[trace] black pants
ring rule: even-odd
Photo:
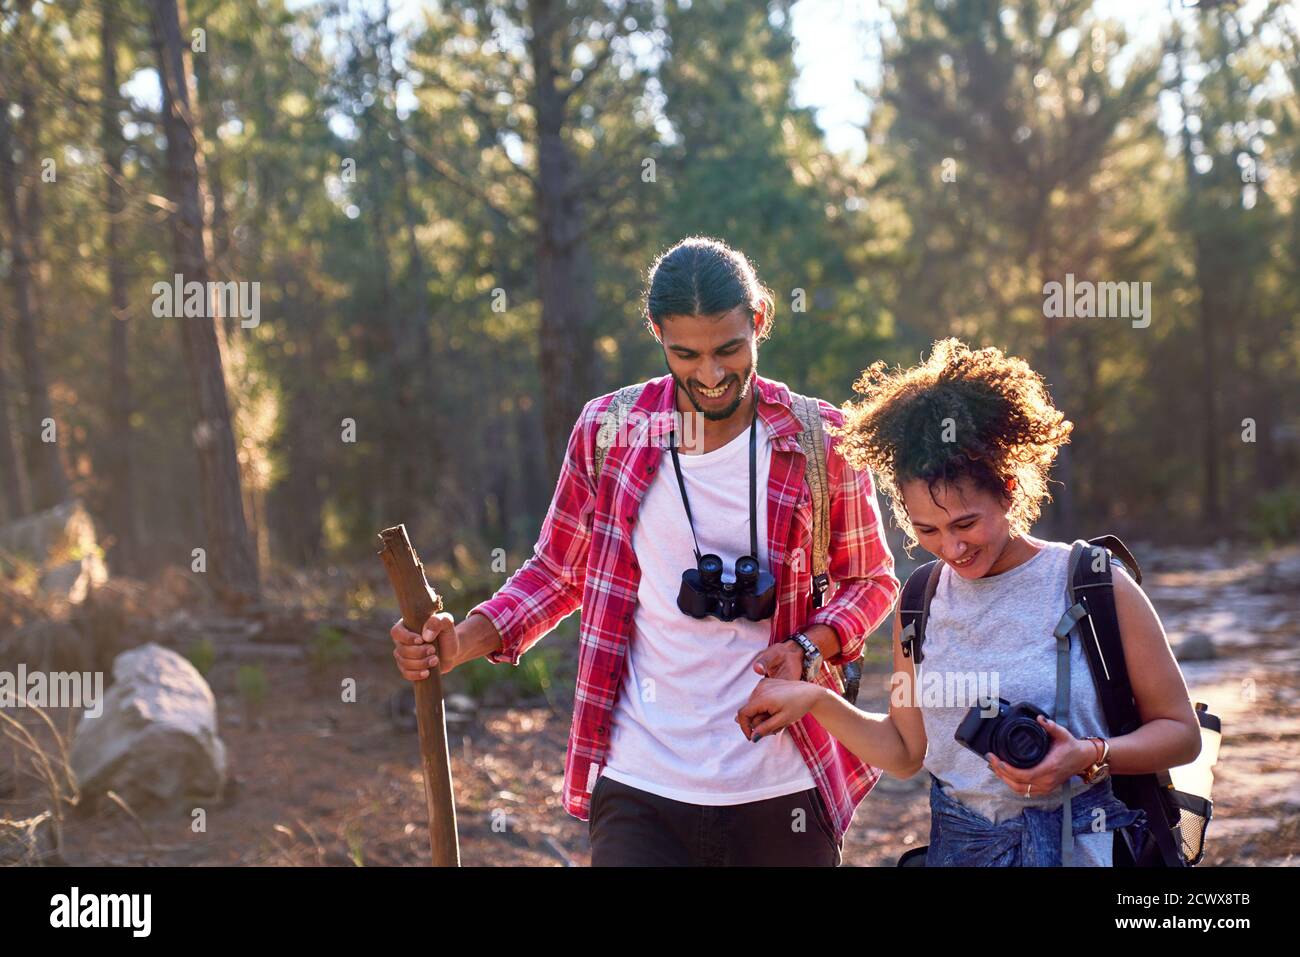
[[[684,803],[639,790],[602,775],[597,781],[591,797],[589,825],[593,866],[838,866],[841,861],[842,842],[835,839],[831,822],[816,788],[759,801],[729,806],[706,806]]]

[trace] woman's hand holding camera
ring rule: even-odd
[[[991,752],[986,754],[991,770],[1020,797],[1042,797],[1053,792],[1073,776],[1092,766],[1095,750],[1091,742],[1075,738],[1068,730],[1050,719],[1040,715],[1037,720],[1050,737],[1051,743],[1047,754],[1040,763],[1030,768],[1021,769],[1006,763]]]

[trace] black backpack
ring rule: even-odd
[[[1070,601],[1080,606],[1079,628],[1091,674],[1111,737],[1134,731],[1141,724],[1129,679],[1114,602],[1112,563],[1120,564],[1140,586],[1142,579],[1140,568],[1125,544],[1113,534],[1074,542],[1070,558]],[[1204,834],[1212,815],[1212,801],[1173,789],[1168,772],[1135,775],[1111,775],[1114,795],[1131,809],[1145,811],[1148,827],[1116,829],[1113,860],[1116,867],[1182,867],[1198,865],[1204,853]],[[936,559],[915,569],[904,584],[899,601],[902,650],[918,664],[925,660],[922,649],[930,604],[939,580],[942,563]],[[911,849],[899,859],[898,866],[924,866],[924,847]],[[1219,719],[1200,704],[1195,711],[1202,725],[1219,730]]]

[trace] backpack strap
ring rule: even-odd
[[[614,446],[625,432],[628,415],[643,391],[645,382],[623,387],[615,392],[611,401],[601,416],[594,452],[593,484],[598,486],[605,459],[610,448]]]
[[[829,570],[829,490],[825,430],[818,399],[791,392],[791,410],[803,427],[796,437],[805,459],[805,477],[811,493],[813,536],[811,564],[814,608],[821,608],[830,585]],[[843,697],[854,705],[858,696],[863,668],[863,657],[841,666],[833,666],[843,686]]]
[[[1069,601],[1084,610],[1077,626],[1110,736],[1128,734],[1142,724],[1133,695],[1114,601],[1113,564],[1121,564],[1139,584],[1141,572],[1128,549],[1112,534],[1073,544],[1069,566]],[[1116,797],[1132,809],[1146,812],[1148,839],[1138,846],[1124,828],[1116,831],[1115,854],[1116,864],[1131,862],[1137,866],[1186,867],[1177,835],[1179,813],[1171,803],[1172,795],[1167,772],[1155,774],[1113,775],[1112,784]]]
[[[791,393],[791,409],[804,427],[798,435],[798,440],[805,457],[805,475],[812,496],[813,550],[811,558],[815,608],[820,608],[829,585],[829,496],[826,448],[824,426],[818,400],[795,393]]]
[[[908,577],[900,594],[899,603],[900,624],[901,628],[900,639],[904,655],[913,659],[914,664],[920,664],[923,660],[922,646],[931,602],[937,588],[942,569],[942,562],[936,559],[917,567]]]
[[[1116,535],[1107,534],[1088,540],[1087,545],[1105,548],[1110,554],[1110,562],[1119,564],[1134,580],[1138,585],[1142,585],[1142,572],[1136,560],[1128,548]]]
[[[1074,579],[1072,570],[1067,580],[1067,608],[1052,632],[1057,642],[1056,669],[1056,692],[1052,720],[1062,727],[1068,728],[1069,720],[1071,669],[1070,665],[1071,639],[1079,629],[1079,623],[1087,614],[1087,610],[1082,603],[1074,599],[1069,583]],[[1072,798],[1067,781],[1061,811],[1061,867],[1074,866],[1074,848]],[[1080,549],[1076,545],[1071,552],[1070,569],[1074,569]]]
[[[1069,598],[1071,605],[1082,609],[1079,629],[1108,728],[1113,737],[1129,733],[1141,725],[1123,651],[1113,592],[1112,553],[1102,538],[1089,541],[1078,540],[1073,543],[1069,563]]]

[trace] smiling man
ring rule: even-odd
[[[812,577],[813,507],[801,437],[811,434],[794,407],[817,410],[823,424],[841,424],[840,412],[824,401],[801,403],[784,384],[757,376],[758,347],[770,332],[775,304],[744,255],[716,240],[692,237],[660,256],[651,272],[646,297],[646,325],[664,352],[669,374],[589,401],[575,424],[553,500],[532,557],[490,598],[457,625],[448,614],[434,615],[419,636],[397,623],[391,630],[399,669],[411,681],[479,657],[510,664],[572,612],[582,607],[577,688],[565,770],[564,805],[569,812],[590,822],[593,865],[837,865],[853,811],[880,776],[832,739],[811,716],[764,740],[745,738],[733,718],[762,675],[808,680],[837,688],[833,667],[858,658],[866,636],[888,615],[898,589],[869,474],[850,469],[821,429],[811,433],[826,443],[827,569],[835,591],[823,602]],[[654,422],[680,424],[694,415],[699,426],[696,449],[678,443],[688,429],[655,430]]]

